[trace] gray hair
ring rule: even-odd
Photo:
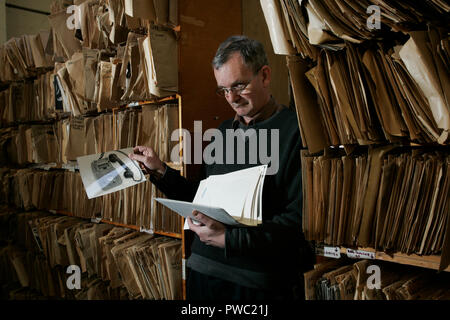
[[[251,39],[245,36],[241,35],[236,35],[230,37],[221,43],[212,62],[212,66],[217,70],[224,64],[228,61],[231,55],[236,52],[240,53],[245,63],[251,69],[255,75],[264,65],[268,65],[268,60],[263,45],[259,41]]]

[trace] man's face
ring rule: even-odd
[[[270,96],[268,89],[268,86],[270,82],[270,69],[265,65],[255,76],[250,68],[246,66],[241,55],[238,53],[234,53],[225,64],[224,64],[218,69],[214,69],[215,78],[217,82],[218,88],[230,88],[242,84],[248,84],[245,90],[238,94],[232,91],[229,91],[224,95],[228,102],[238,115],[247,118],[253,117],[267,103]]]

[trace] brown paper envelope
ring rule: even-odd
[[[125,0],[124,3],[125,13],[129,16],[136,18],[140,18],[147,19],[151,21],[155,21],[156,20],[156,16],[154,4],[154,1],[129,0]]]
[[[150,30],[150,40],[151,52],[154,65],[155,75],[154,81],[157,88],[175,93],[178,91],[178,47],[176,38],[174,32],[171,30],[160,30],[155,27]],[[151,93],[156,95],[153,90]]]
[[[384,64],[376,58],[380,55],[380,49],[377,53],[367,50],[363,56],[363,62],[369,73],[371,75],[376,88],[371,89],[373,93],[375,105],[379,119],[388,138],[391,136],[404,136],[406,127],[397,109],[393,104],[391,100],[391,95],[388,87],[383,78],[384,70]]]
[[[361,223],[359,231],[358,242],[359,246],[367,247],[372,244],[372,227],[377,197],[376,198],[378,188],[381,175],[381,168],[383,156],[388,152],[394,148],[394,146],[388,146],[384,147],[376,148],[369,151],[369,155],[370,171],[367,189],[364,198],[364,209]]]
[[[343,245],[347,244],[345,240],[345,235],[346,227],[350,220],[351,205],[354,193],[351,193],[353,183],[354,165],[354,159],[347,157],[342,157],[343,173],[343,181],[341,203],[338,223],[339,223],[337,238],[337,245]]]
[[[428,99],[434,118],[439,128],[449,131],[450,125],[450,115],[448,102],[446,101],[438,71],[435,67],[435,63],[433,60],[433,55],[429,50],[427,46],[428,39],[426,31],[420,32],[419,31],[410,33],[411,38],[408,40],[400,51],[399,54],[412,76]],[[448,81],[448,74],[446,78]],[[447,90],[448,85],[446,85]]]
[[[306,141],[308,149],[310,153],[315,153],[320,151],[330,144],[325,133],[324,127],[322,123],[322,119],[317,102],[316,97],[311,93],[313,92],[311,87],[306,80],[305,73],[307,70],[307,64],[298,57],[288,56],[287,58],[287,62],[290,73],[290,77],[296,105],[298,120]]]
[[[60,42],[64,49],[65,53],[67,57],[71,57],[75,52],[81,51],[81,44],[78,39],[74,37],[75,30],[70,30],[67,26],[67,22],[71,15],[64,10],[49,16],[49,22],[51,26],[57,35]]]
[[[165,25],[168,23],[169,15],[169,3],[174,1],[164,0],[153,0],[154,8],[155,9],[156,21],[157,24]]]
[[[388,203],[393,193],[391,188],[393,184],[393,179],[395,167],[394,159],[390,159],[388,156],[388,159],[384,159],[384,162],[382,166],[382,172],[378,194],[375,215],[375,222],[376,226],[374,236],[375,244],[375,249],[380,249],[381,245],[381,241],[382,229],[386,223],[386,217],[388,210]]]
[[[85,133],[86,131],[85,126],[85,122],[83,118],[79,117],[80,118],[74,118],[70,121],[69,134],[67,145],[66,154],[65,154],[68,160],[76,160],[77,157],[84,155],[85,149]]]
[[[44,68],[48,66],[48,64],[42,43],[42,41],[39,33],[35,35],[31,35],[27,36],[27,40],[31,48],[34,65],[37,68]]]
[[[104,61],[100,61],[99,64],[100,77],[99,82],[100,82],[99,91],[99,98],[97,106],[97,110],[100,112],[107,109],[111,109],[114,105],[110,98],[111,91],[112,73],[112,63]]]
[[[450,208],[450,202],[446,196],[446,203],[443,207],[442,212],[444,216],[446,211],[447,215],[447,225],[446,225],[443,233],[444,237],[442,249],[441,259],[439,267],[439,271],[446,269],[450,264]],[[450,190],[450,157],[447,156],[446,161],[446,173],[447,171],[446,180],[446,189],[442,190],[447,193],[442,194],[448,194],[448,190]]]

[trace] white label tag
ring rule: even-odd
[[[140,227],[140,232],[150,234],[154,234],[153,230],[151,229],[145,229],[144,227]]]
[[[94,223],[98,224],[101,223],[102,218],[101,217],[97,217],[95,218],[91,218],[91,222]]]
[[[333,258],[337,258],[337,259],[341,257],[340,250],[340,248],[338,247],[331,247],[325,246],[324,249],[324,256],[326,257]]]
[[[346,253],[349,258],[358,259],[375,259],[375,252],[372,252],[360,250],[346,249]]]
[[[322,256],[331,258],[335,258],[337,259],[341,257],[340,252],[340,248],[338,247],[333,247],[326,246],[322,247],[316,247],[316,254]]]
[[[70,163],[64,164],[63,163],[62,168],[71,172],[75,172],[76,169],[78,169],[78,165],[75,161],[75,163]]]

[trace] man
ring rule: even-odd
[[[246,133],[257,132],[264,130],[278,134],[280,144],[271,151],[280,150],[276,158],[278,162],[278,171],[265,177],[263,193],[263,224],[257,227],[229,227],[198,212],[193,212],[194,217],[202,224],[196,225],[188,218],[189,229],[196,233],[187,265],[190,270],[187,282],[187,290],[188,300],[231,300],[260,299],[264,300],[283,299],[294,299],[300,292],[303,286],[301,276],[304,271],[311,268],[313,256],[303,236],[301,229],[301,177],[300,154],[301,142],[296,114],[291,110],[276,103],[270,92],[271,72],[263,46],[258,42],[243,36],[232,36],[220,45],[212,64],[218,87],[217,93],[225,98],[236,113],[235,118],[225,121],[219,128],[223,135],[224,146],[227,145],[226,129],[240,130],[244,133],[241,138],[249,137]],[[199,182],[191,182],[180,176],[179,172],[168,167],[162,162],[151,148],[138,146],[130,158],[139,161],[151,174],[150,180],[169,198],[188,201],[193,201]],[[204,165],[205,176],[226,173],[262,164],[259,158],[257,164],[249,160],[254,149],[249,145],[252,139],[245,138],[245,164],[237,161],[238,154],[234,152],[234,163]],[[258,138],[258,149],[265,142]],[[270,139],[266,139],[268,149],[271,149]],[[241,137],[237,134],[234,139]],[[228,150],[224,147],[224,154]]]

